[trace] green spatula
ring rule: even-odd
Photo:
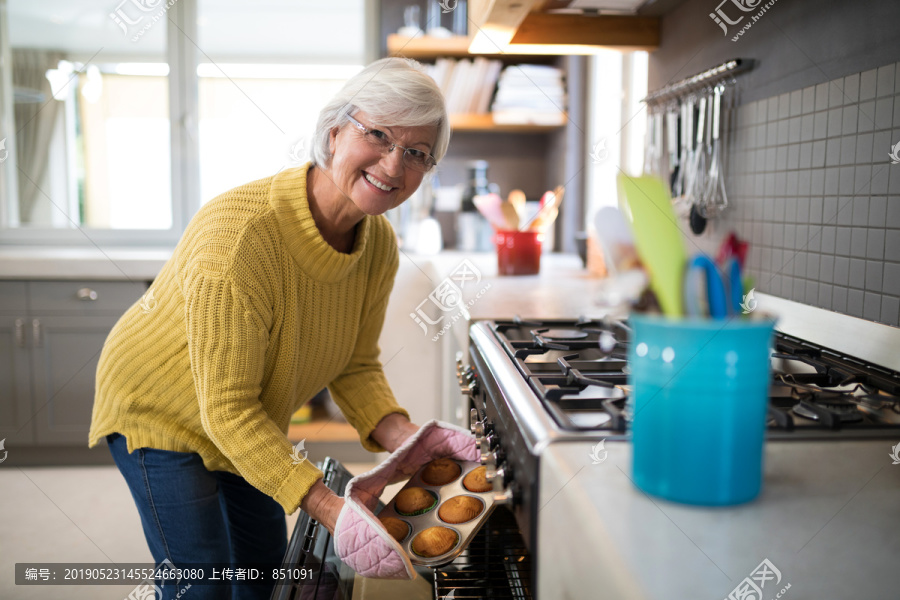
[[[687,259],[677,219],[672,208],[668,189],[660,179],[648,176],[634,177],[620,174],[618,178],[619,191],[629,209],[636,250],[649,273],[651,288],[656,295],[664,314],[672,318],[684,316],[682,290],[685,264]]]

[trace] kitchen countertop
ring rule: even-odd
[[[38,279],[61,280],[81,279],[104,280],[152,280],[172,254],[172,250],[163,248],[139,248],[113,247],[101,249],[97,247],[72,248],[0,246],[0,279]]]
[[[601,285],[600,280],[589,277],[576,254],[543,254],[541,274],[533,276],[498,276],[495,253],[468,253],[445,251],[435,255],[418,255],[402,253],[400,259],[414,265],[436,286],[445,278],[449,276],[466,260],[478,271],[476,279],[463,286],[463,298],[474,301],[468,310],[473,319],[506,318],[518,314],[524,317],[565,318],[594,312],[593,298]],[[0,247],[0,279],[27,279],[66,280],[79,279],[108,280],[152,280],[171,256],[173,250],[160,248],[60,248]],[[475,297],[486,285],[491,285],[480,298]]]
[[[870,441],[781,441],[766,443],[764,487],[759,499],[741,506],[713,508],[681,505],[646,495],[631,483],[631,442],[606,442],[607,460],[593,465],[590,442],[552,444],[544,454],[547,477],[542,479],[541,509],[553,517],[539,520],[540,553],[551,556],[557,568],[541,573],[539,597],[722,600],[766,558],[780,571],[782,580],[766,582],[761,600],[771,600],[788,584],[792,585],[778,599],[843,598],[889,599],[898,597],[900,575],[896,565],[900,550],[900,468],[888,457],[895,440]]]
[[[465,253],[453,251],[445,251],[437,255],[426,256],[401,254],[401,261],[410,261],[421,268],[436,287],[446,278],[453,278],[466,259],[477,271],[475,278],[464,283],[461,290],[472,320],[497,319],[509,319],[514,316],[569,319],[582,315],[598,316],[602,312],[594,301],[604,281],[590,276],[577,255],[553,253],[542,255],[540,274],[529,276],[498,276],[497,261],[495,253]]]

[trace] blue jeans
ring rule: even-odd
[[[175,567],[185,563],[254,564],[267,563],[275,567],[281,566],[287,547],[287,530],[284,510],[275,500],[232,473],[206,470],[199,454],[140,448],[129,455],[125,437],[117,433],[107,436],[108,445],[118,468],[126,480],[139,512],[146,540],[157,566],[167,558]],[[274,584],[254,585],[243,581],[230,585],[194,585],[180,596],[185,600],[228,599],[235,600],[270,599]],[[165,600],[174,599],[184,586],[157,581]]]

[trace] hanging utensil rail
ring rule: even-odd
[[[649,94],[642,101],[649,105],[658,104],[673,99],[677,99],[690,92],[703,87],[712,86],[745,71],[752,69],[754,65],[753,59],[731,59],[717,66],[704,71],[700,73],[672,84],[667,85],[660,89]]]

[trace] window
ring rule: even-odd
[[[333,0],[326,2],[287,0],[269,1],[263,4],[249,0],[225,2],[221,0],[198,0],[198,45],[202,50],[199,59],[199,154],[201,203],[234,187],[306,161],[319,110],[364,63],[364,8],[362,0]],[[308,57],[301,65],[297,57]]]
[[[623,53],[611,50],[606,50],[591,57],[589,61],[589,89],[590,123],[587,132],[587,146],[590,156],[586,177],[585,229],[593,226],[594,215],[603,206],[616,206],[618,195],[616,177],[623,171],[631,175],[640,175],[643,169],[644,136],[646,129],[646,107],[641,101],[647,94],[648,68],[648,54],[644,52]]]
[[[96,0],[79,3],[78,8],[59,0],[35,3],[24,0],[9,0],[1,19],[8,30],[2,49],[5,63],[13,66],[0,82],[3,92],[3,137],[10,155],[4,165],[2,239],[20,242],[51,240],[86,241],[77,231],[123,229],[172,230],[173,206],[170,179],[171,154],[169,140],[167,41],[165,24],[142,18],[132,7]],[[131,40],[143,20],[152,26],[142,32],[137,42]],[[126,21],[110,18],[117,13],[125,16]],[[136,68],[150,63],[156,69]]]
[[[308,159],[316,118],[325,101],[335,94],[347,79],[361,69],[361,65],[325,69],[285,65],[209,64],[200,64],[200,189],[202,202],[243,183],[264,177],[282,168],[303,163]],[[222,72],[233,74],[227,78]]]
[[[94,228],[170,230],[173,225],[170,162],[170,132],[168,108],[168,78],[164,75],[153,75],[154,65],[143,72],[139,65],[124,63],[112,68],[118,72],[100,74],[102,94],[93,102],[74,92],[69,96],[76,99],[76,150],[78,157],[72,177],[77,177],[80,214],[79,223]],[[82,74],[79,89],[84,92],[86,76]]]
[[[0,51],[15,67],[0,78],[0,140],[5,140],[0,167],[0,243],[61,244],[174,244],[199,205],[225,190],[306,160],[318,110],[365,63],[365,11],[370,9],[363,0],[338,0],[329,4],[307,0],[227,0],[83,0],[75,4],[66,0],[7,0],[6,15],[0,14]]]

